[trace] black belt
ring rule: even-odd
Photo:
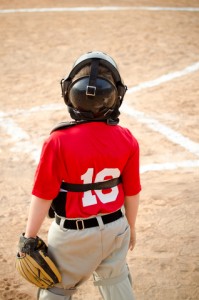
[[[99,226],[97,218],[95,217],[96,218],[84,219],[79,219],[71,220],[65,219],[64,224],[63,222],[63,227],[66,229],[81,230],[86,228],[90,228],[94,227]],[[122,217],[123,215],[121,210],[119,210],[113,213],[101,216],[103,223],[106,224],[113,222]],[[57,223],[59,226],[62,218],[56,215],[55,218],[56,223]]]

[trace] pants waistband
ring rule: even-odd
[[[99,224],[97,218],[93,217],[95,218],[85,219],[77,219],[71,220],[65,219],[63,226],[65,229],[80,230],[99,226]],[[117,220],[123,216],[122,211],[120,210],[116,211],[116,212],[101,216],[103,223],[106,224],[110,223]],[[62,218],[56,215],[55,217],[55,221],[59,226]]]

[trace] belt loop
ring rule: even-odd
[[[63,218],[59,218],[61,219],[60,222],[60,229],[65,232],[65,231],[69,230],[68,229],[64,227],[65,219]]]
[[[102,220],[102,217],[100,216],[96,216],[96,218],[98,222],[100,230],[104,230],[105,226]]]

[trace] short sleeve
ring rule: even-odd
[[[139,145],[136,139],[132,136],[131,149],[131,153],[122,173],[122,178],[124,193],[126,196],[130,196],[138,194],[141,190],[140,176],[139,165]]]
[[[41,153],[40,160],[35,173],[34,181],[33,185],[32,194],[38,197],[43,199],[50,200],[54,199],[57,195],[59,191],[60,185],[62,180],[61,171],[60,151],[59,142],[58,140],[53,140],[50,136],[43,145]]]

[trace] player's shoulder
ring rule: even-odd
[[[127,135],[128,136],[133,136],[133,135],[132,131],[128,128],[122,125],[119,125],[118,123],[117,127],[120,132]]]
[[[121,135],[130,142],[132,143],[136,143],[136,144],[138,143],[137,139],[134,134],[133,131],[126,127],[125,126],[117,125],[118,129],[121,133]]]
[[[67,129],[77,125],[79,123],[75,121],[64,121],[66,122],[61,122],[57,124],[51,129],[50,133],[52,133],[56,131],[59,131]]]

